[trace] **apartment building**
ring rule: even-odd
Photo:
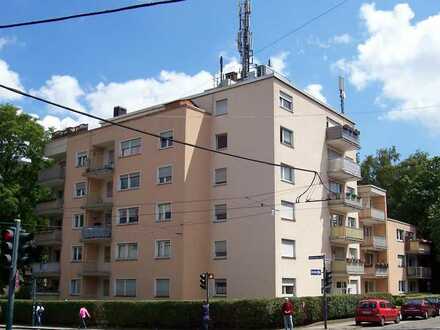
[[[89,130],[85,126],[58,133],[47,147],[47,153],[63,171],[54,202],[58,222],[62,217],[61,250],[52,260],[59,265],[58,272],[51,272],[58,281],[60,298],[202,299],[204,294],[199,287],[199,274],[208,270],[216,276],[211,282],[211,295],[216,297],[243,298],[286,296],[316,296],[321,294],[321,277],[310,275],[310,269],[322,267],[320,262],[307,259],[310,255],[325,254],[333,273],[333,293],[354,293],[391,288],[385,265],[390,258],[386,243],[389,239],[385,192],[373,186],[357,187],[361,169],[354,159],[360,146],[359,135],[354,122],[291,84],[287,79],[265,66],[261,66],[245,80],[238,80],[231,74],[215,88],[191,97],[129,113],[117,106],[112,121],[159,135],[160,139],[109,124]],[[179,140],[224,152],[281,164],[281,167],[242,160],[176,143]],[[295,168],[317,169],[325,183],[312,182],[313,174]],[[59,252],[59,244],[51,247]]]

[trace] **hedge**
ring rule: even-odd
[[[89,311],[92,317],[88,324],[92,326],[118,328],[171,329],[194,329],[199,327],[201,316],[201,301],[195,301],[72,301],[42,301],[45,308],[44,325],[70,326],[77,327],[79,322],[78,314],[80,307],[85,306]],[[221,329],[267,329],[282,328],[281,307],[283,300],[278,298],[276,299],[227,300],[215,300],[210,303],[210,311],[212,328]],[[406,297],[395,296],[385,293],[374,293],[367,296],[357,295],[329,295],[329,319],[340,319],[354,316],[355,307],[360,300],[372,296],[389,300],[397,305],[401,305]],[[295,311],[295,321],[296,325],[308,324],[322,320],[322,297],[303,297],[301,298],[292,298]],[[28,300],[16,300],[14,319],[15,323],[23,325],[31,323],[32,302]],[[2,310],[6,312],[6,301],[2,300],[0,304]],[[0,320],[5,322],[3,315]]]

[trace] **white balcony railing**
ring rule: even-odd
[[[351,160],[343,157],[339,157],[341,158],[330,159],[328,163],[328,169],[330,173],[335,172],[337,173],[340,172],[346,173],[353,177],[361,178],[361,170],[359,165]]]
[[[60,263],[58,262],[51,262],[47,263],[36,263],[32,264],[32,272],[33,274],[48,273],[59,273],[60,271]]]

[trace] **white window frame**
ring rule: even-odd
[[[229,104],[227,103],[229,103],[227,98],[223,98],[225,99],[219,99],[215,101],[215,116],[220,116],[228,114],[229,110],[228,108]],[[221,113],[218,113],[217,109],[217,105],[219,102],[223,102],[223,100],[226,104],[226,108],[225,106],[226,111]]]
[[[132,171],[134,172],[124,173],[119,175],[118,184],[118,191],[124,191],[135,190],[140,189],[141,185],[141,171]],[[134,174],[139,174],[139,186],[132,186],[132,182],[131,175],[133,175]],[[127,188],[122,188],[121,181],[121,177],[124,177],[122,176],[127,176]]]
[[[139,256],[139,246],[138,242],[120,242],[116,243],[116,250],[115,257],[116,255],[116,260],[121,261],[129,261],[138,260]],[[136,245],[136,256],[134,257],[128,257],[128,253],[129,249],[128,246],[130,245]],[[126,248],[125,254],[126,252],[126,257],[121,257],[119,254],[119,249],[120,245],[124,245]]]
[[[172,220],[172,203],[170,202],[158,202],[156,205],[156,222],[168,222]],[[169,217],[166,217],[166,216],[168,212],[161,213],[161,206],[163,206],[164,205],[169,205]]]
[[[79,278],[72,278],[69,282],[69,295],[72,296],[79,296],[81,292],[81,279]],[[72,283],[75,281],[78,285],[77,286],[77,292],[73,292],[73,287]]]
[[[282,126],[280,126],[280,140],[281,144],[282,144],[289,147],[294,147],[294,134],[293,130],[287,128]],[[286,142],[284,132],[290,133],[291,139],[290,143],[288,142]]]
[[[213,222],[223,222],[227,221],[228,215],[227,204],[225,203],[218,203],[220,204],[215,204],[214,207]],[[218,219],[217,216],[217,207],[224,207],[225,213],[225,218],[223,219]]]
[[[283,109],[290,112],[293,112],[293,97],[289,94],[285,92],[280,90],[279,93],[279,107]],[[290,107],[285,105],[284,103],[290,103]]]
[[[169,164],[168,165],[164,165],[157,168],[157,183],[158,185],[171,184],[173,181],[174,172],[173,165]],[[169,167],[171,168],[171,175],[169,180],[167,179],[168,181],[164,180],[166,181],[161,182],[160,173],[160,169],[166,168]],[[167,176],[166,178],[168,178]]]
[[[174,146],[174,131],[171,129],[167,129],[169,130],[165,130],[159,133],[160,137],[159,142],[159,149],[161,150],[171,148]],[[170,138],[164,138],[161,136],[168,133],[171,133],[171,140],[168,139]],[[162,145],[163,140],[165,142],[165,146]]]
[[[407,284],[405,280],[399,280],[398,283],[398,291],[399,293],[403,293],[407,291]]]
[[[168,298],[170,297],[171,289],[171,280],[170,278],[162,277],[160,278],[154,278],[154,290],[153,294],[155,298]],[[164,280],[168,281],[168,295],[157,295],[157,281],[162,281],[160,280]]]
[[[78,230],[83,228],[85,225],[85,213],[75,213],[77,214],[73,214],[72,219],[72,229]],[[77,217],[82,217],[82,225],[78,226],[76,221],[80,219]]]
[[[72,245],[71,248],[71,262],[82,262],[84,253],[84,249],[82,245]],[[75,253],[76,248],[77,249],[80,249],[81,253],[80,254],[81,258],[77,259],[77,255],[79,254]]]
[[[357,223],[356,218],[349,216],[347,216],[346,221],[346,226],[350,228],[357,228]]]
[[[296,278],[284,277],[281,280],[281,292],[282,296],[289,297],[295,297],[296,295],[296,290],[297,286],[296,282]],[[293,293],[288,293],[286,292],[288,288],[290,288],[293,287]],[[292,283],[284,283],[288,281],[293,281],[293,285]]]
[[[222,297],[226,297],[227,295],[227,279],[223,278],[218,278],[214,279],[214,296]],[[225,293],[218,293],[217,288],[218,290],[218,282],[225,283]]]
[[[136,297],[137,295],[137,280],[132,278],[116,278],[114,284],[114,296],[117,297]],[[134,281],[135,285],[135,291],[134,295],[128,295],[127,292],[127,281]],[[118,295],[117,292],[117,281],[124,281],[124,287],[123,291],[124,291],[122,295]]]
[[[81,181],[79,182],[75,182],[74,185],[74,198],[83,198],[88,195],[88,190],[87,181]],[[84,190],[84,194],[82,195],[77,195],[77,185],[79,184],[84,184],[85,186]]]
[[[218,168],[214,169],[214,185],[218,186],[221,185],[226,185],[228,180],[228,174],[227,167],[221,167],[223,168]],[[225,181],[223,182],[217,182],[217,171],[221,171],[219,170],[225,170]]]
[[[291,221],[295,221],[295,203],[289,201],[283,200],[281,200],[280,211],[280,218],[283,220]],[[292,213],[292,217],[288,217],[290,218],[284,216],[284,210],[287,214],[287,207],[291,208]],[[290,213],[290,208],[289,211]]]
[[[219,133],[215,135],[215,146],[216,150],[224,150],[228,148],[228,141],[229,143],[228,137],[228,133],[226,132],[222,133]],[[219,137],[223,137],[221,136],[226,136],[226,146],[224,147],[219,147]]]
[[[405,231],[402,229],[396,229],[396,241],[401,242],[405,241],[404,240],[405,235]]]
[[[158,259],[170,259],[172,256],[172,244],[171,239],[158,239],[156,240],[155,241],[155,247],[154,245],[155,253],[155,258]],[[160,255],[159,252],[160,250],[165,251],[165,244],[168,243],[169,243],[169,251],[168,255]]]
[[[227,259],[228,254],[228,250],[227,245],[228,247],[227,240],[215,240],[213,245],[213,249],[214,259]],[[225,255],[218,255],[217,246],[216,242],[217,243],[221,243],[224,242],[225,246]]]
[[[139,223],[140,213],[140,207],[138,206],[134,206],[132,207],[127,207],[117,208],[117,224],[120,225],[130,225],[137,224]],[[135,222],[131,222],[129,221],[130,217],[130,210],[132,209],[137,209],[137,221]],[[125,223],[121,223],[121,211],[125,211],[126,213],[126,219],[127,219]]]
[[[284,259],[296,259],[296,240],[292,239],[282,238],[281,241],[281,257]],[[293,255],[288,255],[284,254],[284,246],[289,243],[289,246],[293,246]]]
[[[123,140],[119,142],[119,154],[121,158],[141,154],[142,150],[142,138],[140,137],[136,138],[134,138]],[[133,151],[132,141],[137,141],[135,140],[139,140],[139,150],[136,152]],[[123,154],[123,151],[122,144],[128,142],[129,142],[129,147],[130,148],[126,149],[130,151],[126,154]]]
[[[406,256],[402,254],[398,254],[397,257],[397,266],[400,268],[405,268],[406,264]]]
[[[287,164],[283,163],[281,163],[280,169],[280,173],[281,181],[291,184],[295,184],[295,175],[294,168],[291,166]],[[291,173],[291,180],[286,179],[283,174],[285,169],[290,169]]]
[[[75,157],[75,167],[80,168],[87,167],[88,163],[88,151],[79,151],[81,152],[76,152]]]

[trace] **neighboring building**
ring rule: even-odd
[[[320,268],[321,262],[308,260],[309,255],[325,254],[331,261],[335,293],[359,293],[365,290],[388,288],[385,273],[387,231],[385,191],[369,185],[358,189],[357,182],[360,178],[360,166],[354,161],[360,145],[359,134],[351,120],[294,86],[284,78],[265,66],[259,66],[249,79],[236,81],[224,80],[215,88],[189,98],[126,114],[124,109],[115,107],[113,121],[160,135],[160,139],[108,124],[95,129],[71,129],[56,136],[47,149],[48,155],[65,162],[64,198],[63,209],[60,204],[57,212],[63,215],[60,286],[60,298],[151,298],[194,299],[203,298],[203,292],[199,287],[199,274],[208,271],[215,274],[211,295],[218,297],[237,298],[269,297],[290,295],[316,296],[321,294],[321,279],[310,275],[310,268]],[[250,162],[181,145],[169,139],[178,140],[273,163],[282,164],[281,168]],[[296,170],[292,167],[314,169],[320,172],[326,186],[314,183],[297,204],[296,199],[310,184],[314,174]],[[365,254],[369,259],[368,265],[364,265]]]

